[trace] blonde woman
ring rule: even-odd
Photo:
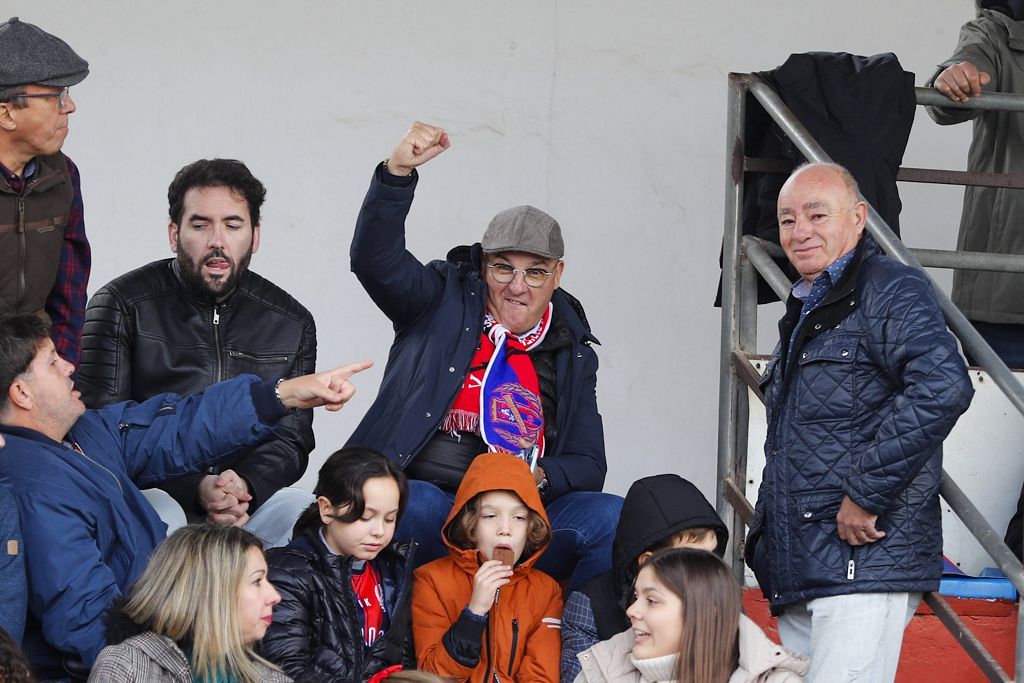
[[[252,645],[263,637],[272,620],[272,608],[281,598],[267,579],[267,568],[259,539],[240,528],[197,525],[178,529],[156,549],[145,572],[132,587],[126,597],[112,608],[107,621],[109,646],[101,651],[88,681],[109,681],[173,683],[229,683],[288,682],[292,679],[253,652]]]

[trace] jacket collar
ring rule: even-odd
[[[593,664],[589,667],[585,661],[582,662],[587,674],[586,680],[589,682],[595,680],[589,675],[592,667],[596,667],[598,671],[603,677],[599,681],[611,683],[618,683],[622,681],[640,681],[639,673],[631,661],[630,657],[633,645],[633,633],[631,629],[627,629],[604,641],[599,642],[584,653],[581,658],[588,655]]]
[[[150,631],[146,631],[125,641],[125,644],[129,644],[136,648],[163,669],[178,675],[190,675],[189,662],[184,652],[172,639]]]
[[[211,308],[218,306],[223,308],[229,306],[238,291],[244,287],[249,275],[248,269],[239,277],[234,288],[223,301],[218,302],[207,293],[194,288],[183,278],[176,258],[170,258],[170,267],[174,277],[187,299],[201,306]]]
[[[858,302],[857,287],[863,262],[869,257],[881,254],[881,250],[869,234],[865,231],[855,249],[855,256],[836,283],[832,287],[820,305],[808,314],[796,337],[793,341],[793,348],[800,348],[805,340],[814,337],[837,324],[852,313],[857,308]],[[793,330],[800,321],[800,314],[804,303],[791,294],[786,302],[786,313],[779,322],[782,368],[790,354],[790,340]]]
[[[0,163],[0,191],[9,194],[24,194],[30,191],[38,192],[49,188],[59,183],[64,179],[59,164],[63,164],[66,168],[66,162],[60,152],[46,157],[35,157],[27,163],[21,177],[23,184],[21,192],[16,192],[9,184],[9,178],[17,177]]]
[[[0,432],[12,436],[56,447],[65,447],[60,442],[56,441],[42,433],[30,428],[7,425],[0,424]],[[74,424],[69,433],[74,429]]]
[[[337,555],[328,550],[320,537],[320,527],[306,530],[291,543],[278,551],[298,556],[310,561],[318,561],[335,570],[343,568],[347,570],[351,567],[352,560],[351,556]],[[416,545],[414,540],[393,540],[378,554],[377,559],[393,558],[403,562],[408,560]]]

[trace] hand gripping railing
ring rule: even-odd
[[[771,88],[753,74],[730,74],[726,149],[729,161],[726,183],[725,228],[723,244],[722,330],[720,366],[719,479],[724,483],[718,497],[718,510],[731,529],[730,555],[737,575],[742,575],[741,550],[744,526],[753,511],[744,493],[747,445],[748,387],[763,401],[757,386],[758,374],[746,359],[756,348],[757,273],[761,275],[783,301],[789,296],[790,282],[771,258],[782,254],[778,246],[742,235],[743,173],[749,170],[767,170],[779,162],[746,158],[744,148],[745,93],[749,90],[809,161],[829,162],[829,157]],[[1024,256],[907,249],[870,205],[866,228],[888,255],[918,269],[922,265],[1024,273]],[[944,499],[1016,588],[1019,596],[1024,596],[1024,567],[945,470],[940,491]],[[989,374],[1015,407],[1024,415],[1024,387],[943,291],[934,288],[946,320],[966,350]],[[933,593],[925,595],[926,602],[991,681],[1011,680],[940,595]],[[901,168],[900,180],[1014,187],[1024,187],[1023,177]],[[1024,97],[1002,94],[981,95],[965,103],[954,103],[929,88],[915,88],[918,104],[954,107],[1024,111]],[[1024,682],[1024,605],[1019,602],[1014,679]]]

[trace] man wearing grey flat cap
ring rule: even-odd
[[[606,472],[603,426],[596,399],[597,357],[591,345],[596,342],[579,301],[560,288],[564,248],[560,226],[551,216],[533,206],[518,206],[501,212],[492,219],[480,243],[453,248],[445,259],[423,264],[405,248],[405,222],[419,178],[417,168],[445,151],[451,143],[444,129],[415,121],[387,160],[377,166],[357,222],[350,253],[352,270],[378,307],[394,324],[395,337],[378,396],[348,442],[378,449],[402,467],[410,480],[408,507],[395,535],[418,540],[417,564],[448,554],[439,533],[467,467],[476,455],[490,451],[506,452],[530,462],[552,527],[553,541],[535,566],[575,587],[610,567],[612,539],[623,499],[601,492]]]
[[[88,63],[61,39],[15,17],[0,25],[0,141],[0,314],[38,313],[50,321],[52,339],[59,355],[72,364],[77,364],[92,256],[85,232],[79,172],[74,163],[60,151],[68,132],[69,115],[77,109],[68,89],[82,81],[89,73]]]

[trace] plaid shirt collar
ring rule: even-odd
[[[7,167],[0,163],[0,173],[9,187],[16,193],[21,194],[24,190],[29,180],[35,173],[37,169],[37,165],[35,159],[31,159],[25,167],[23,174],[19,176],[10,171]]]

